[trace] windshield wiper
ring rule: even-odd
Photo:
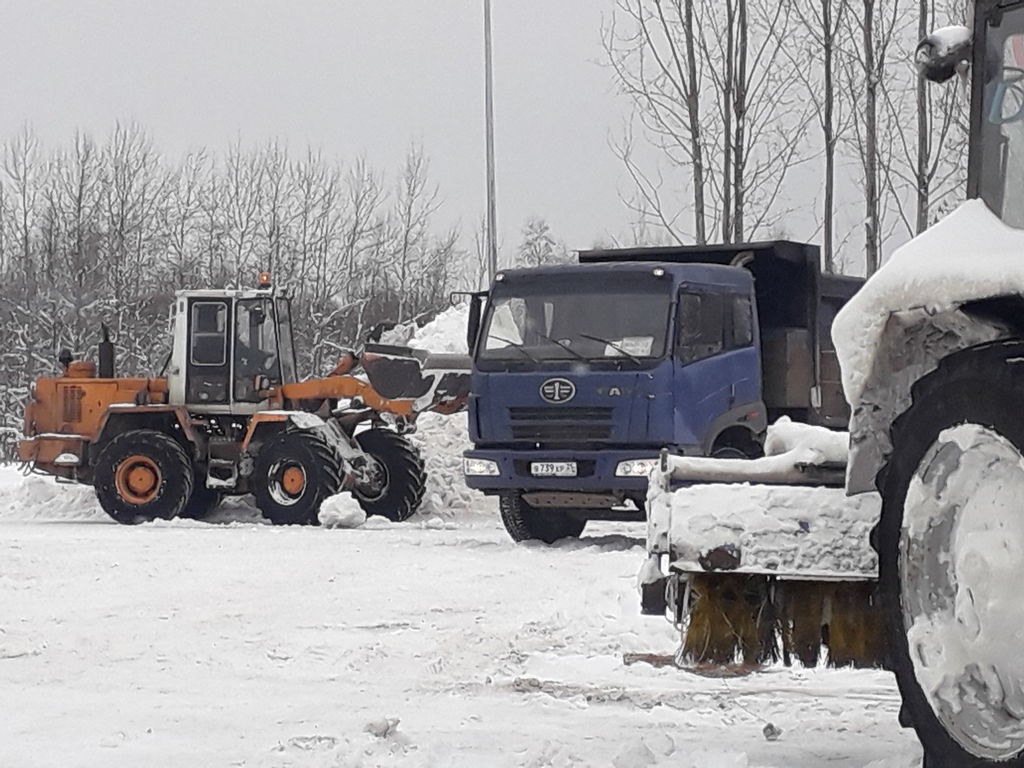
[[[535,364],[540,364],[539,360],[527,351],[524,345],[509,339],[508,339],[491,334],[487,338],[505,343],[520,352]]]
[[[584,333],[577,333],[578,336],[605,344],[616,350],[629,359],[639,367],[644,366],[641,360],[618,344],[610,340]]]
[[[555,344],[571,354],[576,358],[585,362],[589,362],[588,358],[570,347],[569,345],[563,342],[539,332],[534,331],[536,335],[545,340]]]

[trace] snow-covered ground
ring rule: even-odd
[[[888,673],[775,668],[743,679],[717,679],[621,661],[625,652],[672,653],[678,639],[665,620],[640,616],[634,578],[644,557],[642,526],[592,524],[581,541],[555,547],[514,545],[493,515],[467,509],[397,525],[373,519],[357,529],[279,528],[263,524],[243,502],[221,509],[215,524],[176,520],[126,528],[107,520],[85,489],[0,471],[0,766],[552,766],[815,767],[824,765],[910,768],[919,757],[914,737],[895,723],[899,697]],[[761,731],[769,721],[783,731],[778,741],[767,741]]]

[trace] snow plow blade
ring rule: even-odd
[[[470,389],[471,359],[466,355],[438,354],[402,346],[368,344],[360,357],[360,363],[372,387],[386,399],[413,399],[415,412],[435,411],[447,414],[458,412],[466,407]]]

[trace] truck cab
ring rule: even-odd
[[[468,486],[500,496],[503,519],[513,538],[551,540],[580,533],[588,519],[642,520],[648,476],[662,447],[680,455],[736,458],[758,456],[768,420],[784,415],[828,426],[844,425],[847,414],[828,332],[833,313],[859,286],[859,280],[821,276],[816,247],[786,241],[738,245],[581,251],[577,265],[503,271],[497,277],[471,331],[474,358],[469,417],[473,449],[466,452],[464,466]]]

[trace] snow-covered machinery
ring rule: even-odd
[[[177,516],[206,517],[225,495],[252,493],[264,516],[278,524],[317,522],[321,502],[340,491],[351,491],[366,512],[402,521],[416,511],[424,492],[424,463],[404,434],[414,428],[418,414],[430,410],[448,414],[463,409],[469,394],[469,359],[463,356],[430,354],[401,347],[367,345],[361,355],[348,352],[326,378],[300,380],[296,368],[288,293],[272,286],[265,272],[257,289],[178,291],[171,310],[174,326],[172,349],[163,375],[153,378],[118,378],[114,371],[114,348],[105,331],[99,347],[99,363],[73,360],[70,352],[62,352],[63,376],[35,381],[27,408],[20,457],[32,469],[94,486],[103,509],[118,522],[129,523]]]
[[[645,611],[667,614],[682,632],[681,658],[689,664],[729,664],[738,661],[750,666],[778,659],[816,665],[825,646],[830,664],[878,665],[882,655],[879,613],[874,599],[877,562],[867,537],[878,516],[877,496],[846,497],[843,486],[848,434],[781,419],[769,427],[763,459],[745,460],[663,456],[660,468],[653,473],[648,496],[648,560],[641,577]]]
[[[882,499],[881,519],[871,538],[879,558],[879,588],[885,620],[887,656],[902,693],[901,723],[914,727],[924,748],[926,766],[1023,766],[1024,758],[1024,599],[1024,361],[1024,1],[976,0],[971,28],[944,28],[923,42],[917,53],[922,74],[939,82],[959,73],[972,84],[967,203],[897,252],[837,317],[832,334],[841,357],[845,393],[852,406],[849,493],[879,491]]]

